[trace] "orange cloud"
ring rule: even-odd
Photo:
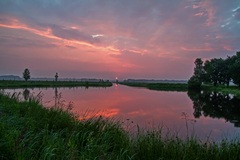
[[[188,51],[200,52],[203,51],[213,51],[213,49],[208,47],[198,48],[191,48],[181,47],[181,50]]]
[[[44,30],[40,30],[32,28],[23,23],[18,20],[14,18],[8,18],[9,24],[0,23],[0,27],[8,28],[13,29],[18,29],[27,31],[40,36],[47,38],[58,40],[62,42],[64,46],[67,46],[78,47],[78,45],[82,46],[86,46],[100,51],[110,52],[113,54],[120,54],[120,50],[112,46],[100,46],[92,44],[87,42],[76,40],[71,40],[62,38],[54,35],[51,28],[47,28]],[[69,28],[73,28],[75,29],[78,27],[73,27],[73,26]]]

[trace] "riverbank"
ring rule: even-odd
[[[163,135],[161,129],[152,131],[143,130],[139,128],[138,132],[134,136],[124,129],[123,124],[119,121],[112,119],[100,117],[93,117],[89,119],[84,119],[84,117],[77,117],[68,110],[64,110],[61,108],[44,108],[39,102],[37,97],[24,102],[19,101],[17,95],[9,97],[0,93],[0,155],[1,159],[85,159],[131,159],[135,160],[142,159],[146,160],[159,159],[214,159],[234,160],[240,157],[240,141],[223,141],[217,144],[209,141],[204,142],[194,138],[190,138],[183,140],[175,136]]]
[[[108,87],[112,86],[112,83],[110,82],[106,82],[100,81],[102,82],[97,82],[79,81],[43,81],[24,81],[6,80],[0,80],[0,88],[21,88],[44,87]]]
[[[188,85],[185,83],[146,83],[130,82],[121,82],[118,84],[134,87],[140,87],[147,88],[151,90],[155,90],[170,91],[187,91],[188,89]]]
[[[188,91],[188,84],[184,83],[141,83],[131,82],[133,83],[125,82],[121,82],[118,84],[120,84],[133,87],[142,87],[147,88],[151,90],[172,91]],[[201,89],[204,90],[206,90],[220,92],[227,94],[233,94],[240,98],[240,91],[239,87],[235,86],[218,86],[206,85],[202,85]]]
[[[202,88],[203,90],[207,90],[219,92],[227,94],[233,94],[237,96],[239,99],[240,97],[240,90],[238,86],[227,86],[229,87],[225,86],[217,86],[203,85]]]

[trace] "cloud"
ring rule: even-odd
[[[103,35],[101,34],[94,34],[96,35],[92,35],[91,34],[92,38],[103,37]]]
[[[172,1],[160,0],[144,1],[146,0],[123,0],[119,1],[99,0],[83,0],[79,1],[51,0],[32,0],[21,1],[13,0],[8,0],[4,1],[0,1],[0,35],[1,49],[6,51],[10,50],[9,47],[36,49],[49,49],[49,51],[42,54],[52,54],[51,51],[57,52],[56,60],[63,57],[67,60],[80,59],[86,62],[91,62],[103,61],[103,64],[95,65],[103,70],[99,71],[108,70],[114,66],[116,71],[126,72],[140,75],[142,71],[147,72],[146,76],[154,75],[158,74],[156,68],[167,68],[167,70],[161,70],[161,75],[167,75],[171,67],[170,63],[177,63],[173,66],[181,68],[182,62],[191,63],[196,56],[206,58],[217,56],[217,57],[226,55],[239,49],[239,44],[240,32],[239,28],[240,14],[239,3],[237,0],[233,0],[226,3],[225,0],[212,1],[192,0],[176,0]],[[175,73],[181,78],[180,74],[186,75],[183,68],[181,73]],[[107,67],[103,66],[109,63],[114,64]]]
[[[235,13],[233,15],[236,20],[240,21],[240,8],[237,9],[233,11]]]
[[[0,46],[3,47],[8,47],[12,48],[10,47],[17,48],[50,48],[57,47],[57,45],[56,44],[44,41],[43,40],[31,39],[24,37],[5,36],[1,36],[0,39]]]
[[[69,45],[65,45],[65,47],[72,49],[78,49],[76,47]]]
[[[51,28],[52,34],[60,38],[68,40],[74,40],[87,42],[92,44],[100,42],[98,41],[100,40],[95,38],[90,34],[88,34],[84,32],[82,32],[76,29],[62,27],[62,26],[53,25],[52,27],[51,25]]]

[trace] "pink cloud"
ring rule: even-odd
[[[89,72],[91,77],[95,74],[106,73],[106,76],[118,74],[123,76],[164,78],[188,78],[189,73],[192,72],[192,65],[194,57],[200,57],[207,58],[213,56],[223,56],[232,52],[239,48],[238,12],[236,8],[236,2],[231,1],[227,3],[222,2],[204,1],[182,1],[182,0],[158,2],[158,1],[122,1],[103,1],[97,2],[84,0],[71,2],[59,1],[57,5],[55,1],[49,1],[45,3],[38,1],[31,3],[22,2],[18,3],[6,1],[1,7],[0,26],[1,35],[0,36],[0,58],[12,63],[17,60],[12,57],[16,57],[22,61],[17,64],[18,68],[24,67],[24,58],[20,58],[25,55],[26,63],[33,68],[44,73],[44,69],[53,70],[60,69],[65,75],[80,76],[84,75]],[[33,11],[30,16],[26,11],[26,7]],[[221,25],[229,23],[227,27],[221,27]],[[182,72],[177,72],[172,68],[177,68]],[[6,64],[10,68],[9,72],[15,70]],[[237,17],[228,18],[234,14]],[[33,64],[31,61],[41,61]],[[44,66],[39,63],[46,63]]]
[[[191,48],[181,47],[182,50],[187,51],[201,52],[204,51],[213,51],[213,49],[208,47],[198,48]]]
[[[227,51],[234,51],[232,47],[227,45],[222,47]]]

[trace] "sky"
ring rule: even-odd
[[[193,74],[194,62],[195,58],[201,58],[205,60],[213,58],[223,58],[234,55],[240,48],[240,0],[129,0],[0,0],[0,75],[12,74],[21,76],[25,68],[29,69],[31,73],[31,77],[45,77],[54,78],[56,72],[58,72],[59,78],[90,78],[113,79],[117,78],[122,79],[134,78],[155,79],[188,79]]]

